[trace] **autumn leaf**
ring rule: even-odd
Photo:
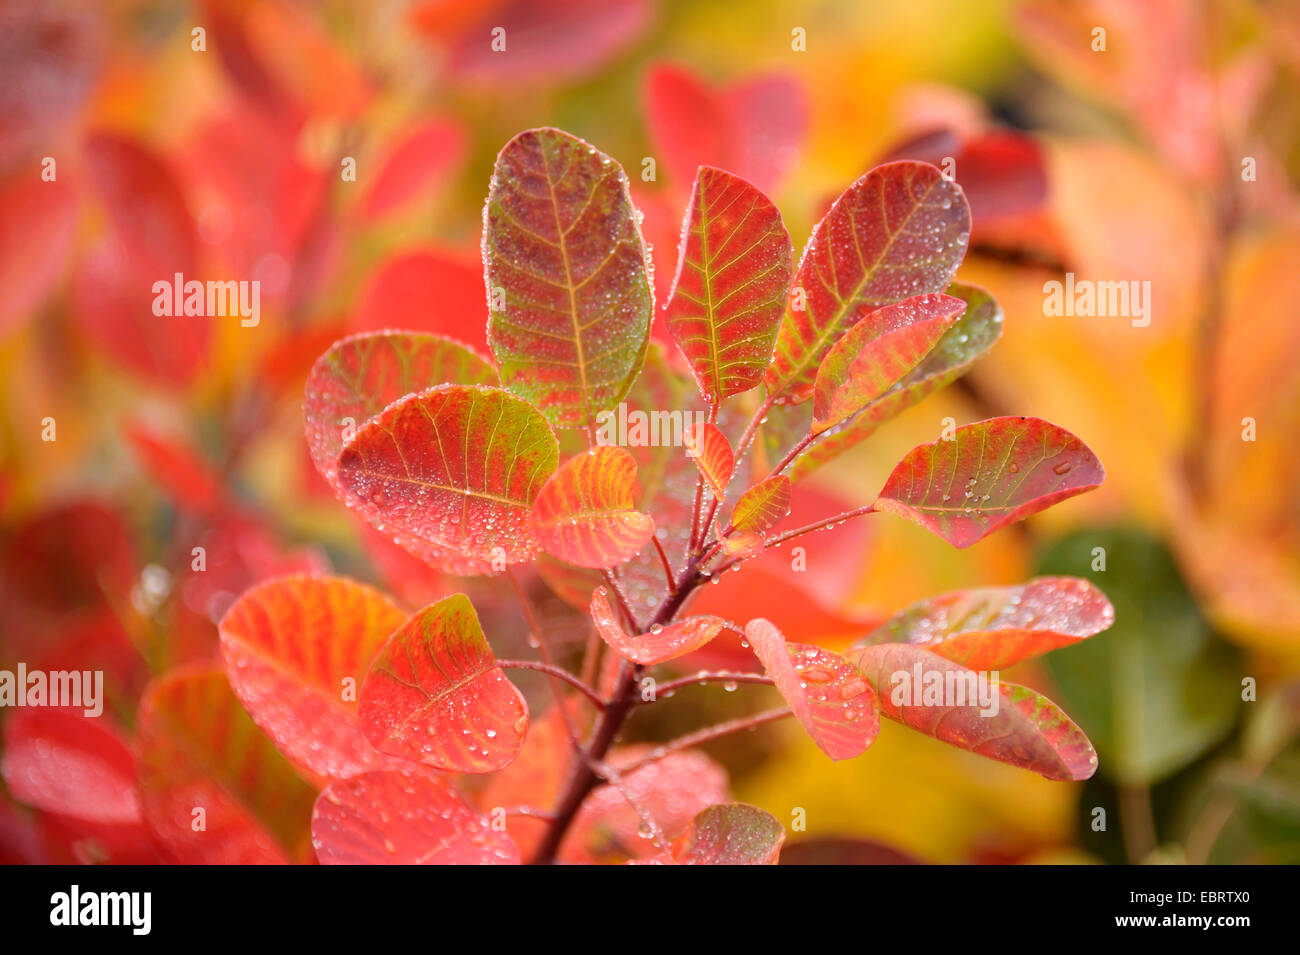
[[[930,530],[957,547],[967,547],[1004,526],[1099,485],[1105,476],[1101,464],[1089,448],[1069,432],[1041,419],[1012,416],[990,419],[957,428],[951,438],[913,448],[893,470],[874,505],[877,510],[894,512]]]
[[[998,683],[994,695],[992,679],[915,645],[890,643],[850,651],[849,659],[875,689],[881,714],[939,740],[983,756],[1039,773],[1050,780],[1081,780],[1090,778],[1097,769],[1097,756],[1085,735],[1054,703],[1030,689],[1013,684]],[[988,699],[980,701],[981,683]]]
[[[834,760],[853,758],[865,752],[878,734],[879,720],[873,691],[855,667],[844,657],[813,645],[787,642],[779,630],[766,619],[750,620],[744,630],[751,648],[803,727],[822,750]]]
[[[789,512],[792,486],[790,479],[783,474],[766,479],[745,491],[734,507],[729,528],[743,535],[761,534],[786,517]]]
[[[496,374],[487,361],[460,344],[442,336],[415,332],[382,331],[358,334],[339,340],[315,362],[305,386],[304,421],[308,446],[317,469],[335,488],[339,488],[338,459],[345,444],[357,431],[397,399],[447,383],[465,385],[496,385]]]
[[[627,393],[640,368],[647,348],[653,300],[646,253],[628,191],[627,177],[616,162],[574,136],[545,127],[520,133],[505,146],[498,158],[485,211],[484,254],[490,303],[489,341],[505,387],[536,405],[550,422],[560,427],[593,426],[599,412],[613,408]]]
[[[220,638],[230,683],[249,713],[289,759],[324,777],[342,778],[389,763],[364,737],[357,715],[357,692],[371,661],[390,635],[405,623],[408,616],[380,592],[347,578],[297,576],[272,579],[244,593],[230,608],[220,622]]]
[[[906,161],[885,164],[866,174],[841,195],[814,229],[796,275],[789,305],[778,332],[774,360],[763,378],[768,392],[784,403],[798,403],[811,397],[817,369],[837,339],[871,310],[917,294],[941,291],[949,284],[966,250],[970,228],[969,210],[960,188],[928,164]]]
[[[486,333],[488,311],[480,256],[442,245],[422,245],[406,248],[381,261],[365,278],[349,326],[356,332],[401,329],[432,333],[448,337],[468,346],[477,353],[490,354]]]
[[[603,568],[616,566],[636,556],[654,533],[655,526],[652,518],[633,509],[636,474],[635,460],[626,449],[615,446],[597,446],[568,459],[548,480],[537,495],[530,512],[528,526],[533,535],[549,553],[578,567]]]
[[[621,787],[605,783],[596,787],[582,806],[561,850],[561,859],[574,862],[613,861],[657,855],[655,846],[647,836],[647,825],[629,798],[647,814],[669,840],[684,830],[699,811],[731,799],[726,771],[706,754],[697,750],[674,751],[647,762],[652,746],[634,745],[616,749],[606,761],[621,774]]]
[[[609,602],[605,589],[601,587],[593,591],[590,612],[598,632],[608,645],[625,658],[641,665],[652,665],[668,661],[704,646],[730,625],[723,619],[711,616],[689,616],[668,625],[657,625],[647,632],[633,637],[623,628]]]
[[[463,161],[468,145],[466,132],[458,121],[448,118],[431,118],[418,123],[388,144],[386,154],[377,158],[375,173],[362,201],[363,214],[369,219],[378,219],[401,209],[423,193],[454,180],[456,171]]]
[[[493,829],[491,822],[467,804],[461,796],[436,774],[413,767],[402,770],[372,771],[332,783],[317,799],[311,819],[312,841],[322,864],[374,865],[379,864],[406,865],[519,864],[519,850],[507,833]]]
[[[171,671],[152,682],[142,698],[137,720],[141,796],[145,819],[163,849],[175,862],[205,864],[256,864],[297,862],[305,853],[311,807],[315,794],[297,775],[244,710],[219,668],[197,663]]]
[[[731,803],[711,806],[698,813],[687,827],[673,842],[669,850],[645,862],[650,864],[701,865],[776,865],[785,836],[785,830],[776,818],[764,810],[742,803]]]
[[[829,351],[817,371],[815,379],[813,433],[819,433],[853,416],[884,395],[921,363],[951,327],[966,306],[961,300],[940,292],[915,297],[875,310],[856,323]]]
[[[676,275],[664,313],[670,331],[688,360],[704,399],[714,405],[757,384],[771,361],[773,344],[787,300],[793,271],[791,242],[777,207],[764,195],[742,179],[707,165],[699,170],[683,230]]]
[[[121,734],[105,719],[88,717],[81,711],[56,708],[18,708],[4,722],[4,749],[0,756],[0,773],[12,797],[45,811],[92,822],[119,825],[139,825],[142,820],[140,800],[136,785],[136,765],[131,749]]]
[[[834,428],[821,433],[817,442],[799,456],[788,471],[792,479],[797,480],[871,435],[884,422],[950,384],[967,371],[1000,338],[1004,315],[998,303],[984,289],[954,282],[945,293],[966,302],[965,311],[917,366],[882,395]]]
[[[61,181],[45,182],[33,176],[21,175],[0,182],[0,209],[5,213],[0,220],[0,286],[8,290],[0,307],[0,337],[5,336],[10,330],[35,318],[42,303],[58,282],[75,242],[78,213],[77,193],[71,185]]]
[[[1078,642],[1109,628],[1114,621],[1114,609],[1105,595],[1087,580],[1071,577],[1039,577],[1023,585],[962,590],[922,600],[886,621],[859,643],[857,647],[887,643],[904,643],[919,646],[973,670],[996,670]]]
[[[91,182],[105,206],[112,229],[126,255],[129,274],[149,283],[161,278],[170,279],[175,272],[182,272],[187,279],[192,278],[197,260],[198,233],[195,223],[177,179],[164,159],[141,141],[101,130],[87,137],[86,152]]]
[[[389,638],[372,663],[361,687],[358,715],[367,738],[380,751],[448,771],[470,773],[492,772],[506,767],[518,753],[528,729],[528,711],[524,698],[499,668],[468,596],[455,594],[417,612]]]
[[[540,489],[554,471],[558,455],[557,441],[541,414],[525,401],[495,388],[446,385],[397,401],[359,429],[353,441],[345,446],[339,458],[339,480],[352,507],[414,554],[452,573],[482,573],[533,558],[539,548],[528,529],[528,513]]]
[[[735,471],[735,460],[734,453],[726,437],[715,424],[704,422],[697,426],[687,443],[687,452],[696,463],[711,489],[718,498],[723,497]]]
[[[660,63],[647,70],[643,85],[644,112],[651,142],[671,183],[683,187],[692,181],[701,165],[726,169],[765,192],[777,187],[796,165],[808,133],[808,98],[798,77],[779,72],[749,76],[721,87],[713,85],[694,71],[680,64]]]

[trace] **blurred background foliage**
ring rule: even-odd
[[[390,326],[439,330],[483,347],[486,315],[478,250],[482,205],[496,151],[521,128],[555,124],[594,143],[627,168],[656,258],[661,296],[675,266],[677,229],[697,161],[727,166],[771,191],[798,247],[834,195],[888,155],[951,156],[976,209],[973,248],[958,278],[988,287],[1006,310],[1004,338],[961,384],[924,402],[813,476],[807,511],[868,502],[901,454],[956,422],[1009,413],[1042,415],[1084,438],[1108,467],[1104,487],[961,552],[905,522],[879,519],[808,539],[808,571],[765,557],[706,596],[718,608],[750,606],[769,585],[785,598],[771,615],[792,638],[841,647],[879,618],[932,593],[1056,572],[1092,578],[1114,601],[1113,630],[1006,675],[1059,701],[1096,743],[1101,772],[1084,786],[1050,782],[887,724],[865,758],[833,765],[794,727],[767,728],[710,750],[733,771],[734,792],[790,824],[803,812],[807,839],[847,835],[922,861],[1300,861],[1300,321],[1300,204],[1300,4],[1238,0],[968,0],[514,0],[103,2],[0,0],[0,588],[0,664],[105,667],[114,717],[129,734],[135,698],[152,673],[215,653],[215,620],[244,587],[279,572],[330,568],[384,585],[413,607],[464,585],[427,571],[356,523],[311,470],[301,432],[301,385],[314,358],[347,331]],[[155,319],[142,292],[151,252],[186,248],[189,276],[262,280],[262,321]],[[130,859],[91,827],[0,801],[0,858]],[[1043,283],[1070,271],[1079,279],[1151,281],[1153,320],[1045,316]],[[762,705],[723,689],[693,689],[632,732],[655,736]],[[469,584],[500,654],[524,645],[523,621],[481,583]],[[587,641],[580,622],[536,580],[550,629],[571,650]],[[205,547],[206,572],[191,572],[192,547]],[[494,26],[505,27],[506,52],[490,49]],[[46,156],[56,161],[57,180],[41,181]]]

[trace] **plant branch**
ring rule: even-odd
[[[581,752],[581,758],[574,760],[553,815],[553,820],[530,860],[532,864],[551,864],[582,803],[601,777],[592,767],[592,761],[603,761],[625,721],[636,705],[635,686],[644,668],[622,660],[615,687],[593,729],[590,741]],[[706,578],[699,573],[700,556],[689,561],[680,578],[658,607],[650,625],[669,623],[692,593]]]
[[[628,625],[637,633],[642,632],[613,573],[608,569],[602,569],[602,575],[606,583],[612,591]]]
[[[647,756],[622,771],[626,775],[673,752],[693,748],[701,744],[792,716],[794,712],[788,707],[779,707],[714,725],[679,737],[673,740],[655,747]]]
[[[754,415],[742,433],[736,445],[735,456],[736,461],[742,460],[755,436],[759,427],[776,402],[776,396],[772,395],[764,399],[756,410]]]
[[[665,574],[668,590],[670,591],[676,586],[675,576],[672,570],[670,561],[657,535],[653,534],[651,539],[659,556]]]
[[[835,525],[851,518],[868,514],[875,512],[875,503],[841,513],[825,519],[808,524],[774,536],[766,541],[765,548],[775,547],[787,541],[812,532]]]
[[[497,661],[499,666],[505,669],[520,669],[541,672],[565,682],[577,689],[593,703],[598,709],[603,710],[606,704],[596,690],[577,676],[560,667],[543,662],[526,660],[509,660],[503,659]]]
[[[721,682],[773,685],[773,680],[765,675],[749,672],[715,671],[701,671],[686,677],[683,677],[660,684],[655,689],[656,700],[642,701],[647,703],[654,702],[661,696],[665,696],[687,686]]]

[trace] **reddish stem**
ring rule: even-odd
[[[701,744],[785,718],[794,714],[790,707],[780,707],[751,715],[720,723],[679,737],[667,743],[655,746],[647,756],[635,763],[621,770],[625,776],[647,764],[654,762],[674,752],[695,747]]]
[[[541,672],[564,681],[578,690],[592,702],[599,709],[603,710],[606,704],[595,689],[573,674],[561,667],[539,661],[519,660],[497,660],[498,665],[505,669],[520,669]]]
[[[765,675],[749,672],[713,671],[701,671],[690,676],[680,678],[660,684],[655,689],[656,700],[683,687],[721,682],[773,685],[773,680]]]

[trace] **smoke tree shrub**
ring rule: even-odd
[[[385,594],[343,577],[299,576],[273,579],[242,595],[220,624],[227,673],[239,700],[284,757],[323,787],[312,814],[312,841],[321,862],[542,862],[585,858],[581,834],[600,831],[636,861],[666,864],[775,863],[785,834],[780,821],[760,808],[727,802],[725,777],[694,745],[770,721],[793,717],[831,760],[863,757],[885,717],[972,752],[1064,781],[1090,778],[1098,761],[1089,740],[1057,706],[1031,689],[987,679],[999,669],[1098,633],[1114,619],[1109,601],[1085,580],[1057,577],[941,595],[901,611],[843,654],[787,640],[771,622],[690,614],[691,598],[709,581],[784,543],[862,515],[892,513],[964,548],[1008,524],[1100,484],[1102,465],[1079,438],[1037,417],[1001,417],[952,428],[902,458],[872,503],[808,526],[785,528],[793,483],[964,372],[999,338],[1002,311],[984,290],[953,282],[970,237],[970,210],[959,186],[922,161],[888,162],[846,189],[816,226],[798,264],[779,211],[756,187],[721,169],[700,167],[685,215],[671,293],[659,310],[677,354],[652,341],[653,268],[621,166],[588,144],[554,128],[523,131],[499,153],[484,212],[483,250],[491,359],[440,335],[389,330],[339,340],[316,364],[307,382],[304,420],[312,459],[341,500],[408,552],[445,574],[487,576],[519,594],[540,660],[500,660],[469,596],[457,593],[409,615]],[[784,705],[657,744],[616,745],[631,713],[688,685],[716,681],[769,684]],[[514,568],[531,562],[564,598],[582,603],[599,638],[581,669],[556,662]],[[763,666],[761,672],[681,672],[681,658],[736,630]],[[544,672],[554,701],[538,716],[506,674],[519,668]],[[652,441],[608,427],[632,404],[678,438]],[[145,701],[148,729],[161,701]],[[700,410],[676,419],[677,401]]]

